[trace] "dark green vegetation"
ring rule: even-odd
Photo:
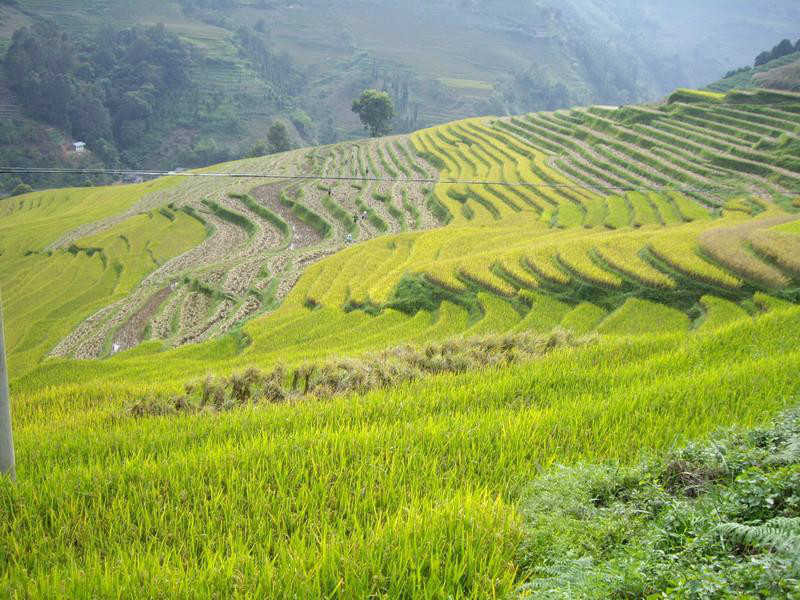
[[[372,137],[376,137],[388,134],[391,130],[390,123],[394,116],[394,107],[391,98],[388,93],[379,91],[374,89],[368,89],[363,92],[360,97],[353,101],[352,112],[356,113],[364,126],[365,130],[369,130]]]
[[[722,432],[706,442],[695,443],[660,458],[651,458],[636,467],[607,464],[560,467],[537,479],[523,505],[526,518],[526,532],[519,558],[533,580],[523,586],[522,597],[556,599],[597,598],[800,598],[800,409],[780,416],[773,426],[760,429]]]
[[[770,51],[764,51],[756,58],[754,63],[756,67],[764,65],[771,61],[780,59],[795,52],[800,52],[800,38],[794,43],[788,39],[784,39]]]
[[[800,38],[793,44],[789,39],[785,39],[771,50],[764,51],[756,57],[754,67],[746,66],[728,72],[722,80],[712,85],[708,89],[719,92],[727,92],[734,89],[768,88],[800,92]]]

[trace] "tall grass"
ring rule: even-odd
[[[123,596],[328,597],[501,598],[516,587],[518,574],[513,561],[522,530],[516,508],[521,492],[541,468],[588,458],[631,460],[644,448],[666,449],[682,439],[701,436],[721,425],[763,423],[800,389],[793,367],[800,358],[794,342],[800,334],[800,314],[796,308],[699,336],[675,335],[605,342],[582,349],[557,352],[532,364],[455,376],[442,376],[360,396],[273,406],[224,414],[136,419],[125,415],[125,404],[160,389],[159,381],[130,386],[108,384],[44,390],[14,398],[20,484],[0,483],[0,554],[6,558],[0,581],[3,595]]]

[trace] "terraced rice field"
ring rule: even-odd
[[[230,367],[253,360],[298,360],[448,334],[567,327],[579,332],[631,332],[627,324],[659,304],[686,317],[662,319],[672,329],[692,329],[705,323],[705,298],[719,298],[755,315],[755,293],[791,301],[799,300],[795,200],[800,194],[800,163],[773,149],[800,124],[800,99],[790,94],[711,95],[682,90],[663,106],[579,109],[506,118],[469,119],[403,136],[303,150],[215,167],[207,170],[312,177],[298,180],[174,178],[134,187],[44,192],[2,201],[1,282],[6,292],[12,367],[21,374],[47,357],[97,358],[126,352],[149,340],[159,348],[207,342],[188,353],[206,357],[220,351],[222,334],[243,330],[247,345],[229,344],[220,359]],[[314,336],[272,339],[288,320]],[[341,340],[343,328],[383,332],[385,319],[390,333]],[[429,300],[418,307],[402,295],[411,287]],[[548,316],[547,297],[565,308],[559,320]],[[441,307],[464,328],[455,331],[442,322]],[[34,224],[48,227],[50,236],[30,235]],[[63,290],[56,305],[47,289]],[[326,314],[322,332],[317,332],[322,309]]]
[[[558,350],[532,363],[455,375],[441,375],[360,396],[262,405],[240,410],[165,416],[136,416],[129,408],[139,401],[177,393],[186,365],[212,359],[210,349],[192,345],[178,351],[183,357],[149,356],[161,368],[141,371],[135,383],[117,379],[111,371],[98,381],[94,367],[108,367],[123,357],[86,365],[82,382],[40,379],[35,390],[15,383],[14,402],[19,484],[0,479],[0,548],[7,560],[0,576],[2,595],[93,597],[151,595],[180,596],[350,597],[499,598],[511,596],[528,577],[517,561],[525,532],[519,511],[530,481],[553,465],[605,459],[633,462],[642,450],[661,451],[722,426],[762,424],[800,393],[796,371],[800,308],[790,305],[754,319],[745,318],[722,324],[731,306],[703,299],[709,311],[706,332],[645,334],[636,326],[646,317],[663,323],[662,331],[687,327],[687,317],[673,308],[631,298],[614,317],[587,303],[572,309],[545,294],[534,300],[552,324],[560,318],[586,331],[600,321],[603,331],[636,337],[608,336],[583,348]],[[338,309],[320,308],[313,323],[286,316],[280,327],[275,321],[258,343],[279,348],[290,340],[309,349],[338,328],[342,351],[354,351],[343,335],[369,345],[370,337],[400,333],[420,341],[432,330],[425,312],[411,320],[390,311],[376,318],[354,312],[347,322]],[[494,327],[524,325],[508,302],[483,293],[479,297]],[[439,309],[440,335],[453,334],[468,324],[463,311],[445,302]],[[81,366],[73,363],[60,374],[69,375]]]
[[[359,175],[353,155],[372,167],[366,181],[356,184],[324,179],[297,183],[254,179],[167,179],[144,185],[34,193],[0,203],[1,255],[0,280],[5,296],[13,368],[24,371],[48,355],[96,358],[127,350],[151,338],[173,346],[200,341],[224,334],[280,303],[305,267],[343,247],[349,234],[358,242],[388,232],[435,227],[438,223],[426,206],[421,184],[386,184],[370,180],[428,171],[413,164],[407,140],[390,138],[379,141],[303,151],[216,167],[233,172],[282,174],[319,173],[342,176]],[[47,290],[61,290],[56,304]],[[42,305],[30,305],[30,296],[39,297]]]
[[[398,137],[304,150],[210,168],[251,175],[239,178],[169,178],[134,186],[40,192],[0,201],[0,273],[10,353],[19,485],[0,479],[0,595],[35,597],[350,597],[503,598],[514,594],[529,576],[517,560],[524,533],[519,508],[531,479],[554,464],[599,459],[635,460],[641,450],[662,450],[725,425],[758,425],[797,399],[800,323],[800,189],[796,162],[778,150],[797,134],[800,99],[792,95],[712,96],[683,91],[666,106],[585,109],[502,119],[474,119]],[[399,385],[341,396],[244,399],[225,396],[193,408],[180,402],[186,388],[212,397],[215,375],[240,392],[253,366],[300,390],[328,364],[355,378],[363,361],[380,360],[376,376],[390,383],[397,367],[386,356],[412,356],[418,374]],[[502,352],[509,362],[466,372],[442,349],[459,347],[463,339]],[[516,365],[513,337],[534,335],[542,354]]]

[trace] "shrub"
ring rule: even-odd
[[[517,556],[521,567],[529,573],[529,581],[522,586],[523,597],[562,598],[618,598],[633,597],[664,598],[796,598],[800,577],[800,409],[780,417],[772,427],[744,432],[722,432],[706,443],[694,443],[660,458],[646,458],[638,466],[626,468],[613,463],[558,468],[534,482],[525,503],[529,531]]]

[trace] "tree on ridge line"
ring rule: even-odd
[[[391,121],[394,116],[394,107],[391,98],[387,92],[380,92],[374,89],[366,89],[358,99],[353,102],[352,111],[358,115],[365,128],[369,130],[372,137],[376,137],[388,134],[391,130]]]

